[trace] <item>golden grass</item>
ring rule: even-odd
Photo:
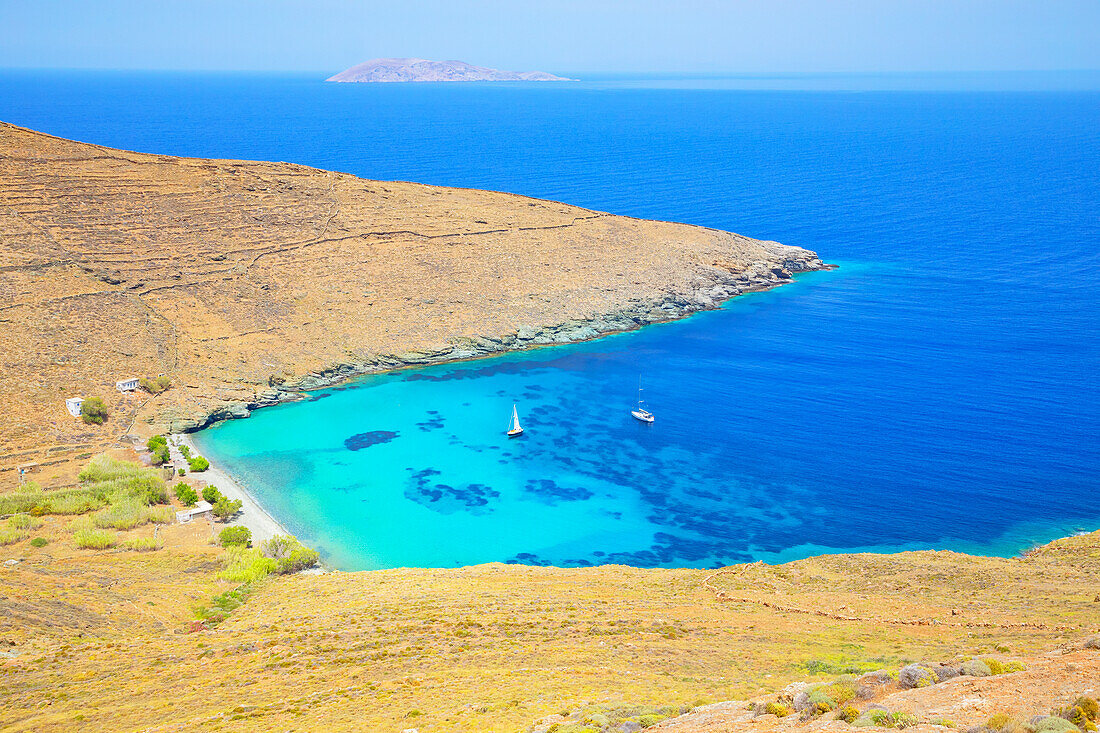
[[[1060,541],[1025,559],[980,558],[944,552],[819,557],[780,566],[740,565],[719,576],[704,570],[643,570],[616,566],[571,570],[494,565],[448,570],[396,570],[271,578],[214,630],[195,634],[149,633],[132,626],[123,637],[101,631],[80,640],[43,645],[20,659],[0,684],[15,730],[66,730],[80,714],[84,730],[336,730],[520,731],[547,714],[584,707],[689,706],[705,700],[737,699],[780,689],[793,680],[835,678],[838,669],[898,667],[910,660],[984,656],[1006,649],[1023,657],[1094,630],[1098,620],[1094,597],[1100,590],[1100,533]],[[97,556],[118,569],[118,557],[130,557],[129,578],[157,578],[181,559],[170,549],[159,553]],[[138,608],[144,595],[134,584],[130,597]],[[190,581],[199,580],[177,570],[171,578]],[[207,603],[214,589],[194,601]]]

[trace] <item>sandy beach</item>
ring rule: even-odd
[[[216,486],[225,496],[242,502],[241,512],[227,526],[239,525],[247,527],[252,531],[253,544],[255,545],[278,534],[287,535],[291,533],[274,518],[238,483],[228,474],[212,462],[206,471],[196,475],[208,484]],[[179,434],[171,436],[180,445],[187,445],[195,456],[203,454],[195,445],[188,434]]]

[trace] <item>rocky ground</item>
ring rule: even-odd
[[[713,307],[730,296],[787,282],[791,273],[824,267],[813,252],[704,228],[634,219],[516,195],[376,181],[284,163],[203,160],[134,153],[74,142],[0,123],[0,396],[6,418],[0,426],[0,491],[15,488],[17,466],[28,465],[39,482],[51,486],[70,480],[78,463],[127,434],[192,429],[218,417],[234,416],[355,374],[596,336]],[[64,399],[71,396],[102,396],[112,415],[102,427],[86,426],[66,413]],[[116,379],[168,375],[173,386],[161,395],[117,393]]]

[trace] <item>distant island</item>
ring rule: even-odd
[[[327,79],[330,82],[458,82],[481,81],[577,81],[539,71],[519,72],[506,71],[476,66],[457,60],[437,61],[415,58],[376,58],[349,68]]]

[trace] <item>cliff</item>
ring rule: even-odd
[[[511,194],[368,180],[293,164],[180,158],[107,149],[0,124],[0,393],[7,417],[0,425],[0,491],[15,487],[15,466],[37,463],[33,478],[48,485],[73,474],[65,467],[127,434],[192,429],[351,375],[399,366],[468,357],[539,344],[577,340],[714,307],[730,296],[787,282],[791,273],[824,267],[818,256],[806,250],[696,226],[635,219]],[[96,395],[105,398],[111,415],[104,426],[87,426],[66,411],[65,397]],[[117,393],[117,379],[168,375],[174,386],[158,396]]]

